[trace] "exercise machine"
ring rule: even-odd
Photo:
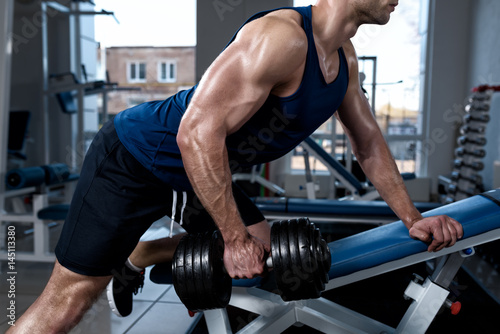
[[[394,221],[397,217],[390,207],[384,201],[372,201],[362,200],[344,201],[325,199],[310,199],[278,197],[259,197],[252,200],[268,220],[274,220],[287,219],[300,216],[306,216],[312,219],[316,223],[366,223],[378,225],[386,224]],[[425,212],[436,208],[443,205],[439,203],[427,202],[415,202],[414,205],[420,212]]]
[[[11,201],[11,207],[0,213],[0,225],[4,234],[3,224],[11,224],[32,225],[33,241],[33,252],[17,252],[15,260],[22,261],[53,262],[56,258],[50,247],[49,231],[56,221],[64,221],[69,210],[69,204],[72,194],[71,187],[64,186],[79,179],[79,175],[71,173],[68,164],[55,164],[15,169],[8,171],[5,177],[5,182],[7,190],[3,195]],[[2,236],[0,254],[7,254],[4,246],[6,239]]]
[[[410,238],[407,229],[401,221],[391,223],[354,235],[327,244],[332,255],[328,282],[325,287],[326,291],[419,263],[431,261],[435,262],[434,271],[422,283],[411,281],[405,291],[401,291],[401,298],[409,298],[413,300],[396,329],[324,298],[289,301],[285,301],[277,294],[260,288],[261,279],[241,280],[234,280],[229,305],[259,315],[237,333],[278,333],[295,324],[303,324],[325,333],[424,333],[442,307],[448,307],[456,314],[461,306],[449,298],[449,286],[465,258],[474,253],[474,247],[500,239],[500,189],[490,191],[425,212],[423,216],[447,215],[457,220],[463,225],[464,237],[453,246],[434,253],[427,252],[427,244]],[[232,333],[226,308],[204,310],[209,333]],[[151,281],[158,283],[169,283],[169,278],[160,274],[155,266],[151,272]]]

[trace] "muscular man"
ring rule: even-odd
[[[398,0],[318,0],[316,6],[283,9],[257,14],[238,31],[235,37],[209,68],[198,85],[166,100],[147,103],[125,111],[104,127],[89,150],[56,253],[57,259],[53,273],[43,293],[18,321],[11,332],[26,333],[59,333],[67,331],[77,323],[110,281],[112,272],[119,272],[128,277],[122,266],[150,224],[164,215],[170,215],[190,233],[218,228],[222,234],[225,245],[224,264],[230,276],[244,278],[262,274],[264,267],[264,255],[269,249],[269,227],[260,213],[231,182],[231,173],[243,167],[270,161],[286,154],[335,113],[350,138],[354,151],[365,173],[384,199],[409,229],[409,235],[429,244],[429,251],[436,251],[454,244],[463,234],[461,224],[446,216],[423,218],[412,204],[390,152],[360,88],[356,54],[350,41],[361,24],[386,24]],[[126,268],[144,267],[147,263],[133,263],[135,256]],[[169,240],[172,252],[178,238]],[[164,258],[172,255],[165,251],[156,254]],[[135,254],[148,245],[138,245]]]

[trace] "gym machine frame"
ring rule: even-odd
[[[41,29],[42,43],[42,73],[43,77],[42,114],[43,140],[44,164],[50,164],[50,159],[49,150],[50,146],[49,137],[49,97],[54,93],[72,90],[77,90],[77,137],[72,139],[71,147],[82,156],[85,150],[84,143],[84,105],[85,89],[90,88],[89,85],[79,84],[72,87],[61,89],[50,89],[49,80],[48,51],[48,31],[47,27],[48,19],[47,11],[49,7],[53,10],[67,15],[74,18],[74,41],[73,45],[74,51],[72,66],[76,68],[76,76],[80,81],[82,76],[81,61],[81,37],[79,17],[83,15],[114,15],[114,13],[105,11],[98,12],[92,11],[80,11],[79,3],[71,2],[71,7],[64,6],[54,1],[43,0],[41,3],[42,21]],[[81,167],[81,162],[77,162],[77,155],[73,154],[72,157],[71,167],[76,171]],[[103,92],[103,102],[106,102],[106,92]]]
[[[434,260],[434,272],[421,284],[417,281],[411,281],[404,293],[405,298],[414,299],[396,329],[323,298],[308,300],[285,302],[276,294],[251,286],[233,286],[232,296],[229,305],[257,314],[257,318],[241,329],[237,333],[278,333],[295,324],[303,324],[325,333],[401,333],[424,334],[441,308],[449,307],[454,314],[459,310],[459,304],[448,300],[449,286],[466,257],[474,254],[472,247],[500,239],[500,200],[500,190],[496,189],[483,197],[478,195],[466,200],[459,205],[454,205],[452,210],[445,206],[432,211],[429,215],[458,213],[457,219],[466,221],[464,228],[465,236],[453,246],[431,254],[425,250],[416,251],[407,256],[386,262],[382,261],[377,265],[359,270],[344,274],[339,268],[340,274],[332,278],[335,262],[330,270],[330,282],[325,286],[328,290],[418,263]],[[232,333],[226,308],[204,311],[205,318],[210,333]],[[330,244],[333,259],[336,255],[335,242]],[[342,263],[338,263],[336,268],[342,267]],[[364,233],[371,234],[373,230]],[[400,223],[396,222],[393,227]]]
[[[5,181],[6,171],[6,161],[1,158],[0,205],[0,226],[5,222],[12,222],[31,223],[33,227],[33,252],[16,252],[16,260],[22,261],[53,262],[56,256],[49,250],[49,226],[54,219],[46,220],[39,218],[40,211],[49,206],[49,194],[52,187],[46,185],[6,191]],[[43,157],[46,166],[50,163],[49,146],[49,97],[58,92],[76,90],[78,95],[78,128],[77,141],[70,145],[75,149],[85,149],[82,147],[76,147],[76,143],[83,143],[84,120],[83,115],[83,101],[85,94],[103,94],[103,103],[106,103],[106,93],[111,90],[118,90],[117,87],[104,88],[91,90],[93,84],[77,84],[73,86],[61,88],[49,88],[48,58],[48,39],[47,22],[48,18],[47,11],[48,7],[61,13],[74,16],[85,15],[115,15],[111,12],[103,11],[99,12],[89,11],[79,11],[79,3],[71,3],[71,8],[62,5],[54,1],[43,0],[40,4],[41,8],[42,62],[43,84],[42,82],[43,93],[42,97]],[[6,48],[0,73],[4,72],[5,88],[10,88],[10,60],[11,55]],[[9,36],[12,30],[13,10],[13,2],[8,0],[5,4],[7,10],[1,12],[6,14],[5,20],[6,24],[5,36]],[[75,64],[81,63],[80,28],[79,21],[75,21]],[[8,112],[9,108],[8,89],[3,89],[1,93],[7,93],[1,110],[4,127],[8,127]],[[14,202],[21,199],[16,197],[24,196],[29,194],[33,194],[31,209],[22,208]],[[64,198],[58,199],[68,203],[71,199],[72,183],[64,185]],[[5,200],[11,198],[15,207],[20,209],[10,213],[3,212],[5,207]],[[2,144],[1,150],[2,156],[7,157],[7,131],[2,131]],[[3,228],[0,233],[0,248],[5,249],[5,231]],[[75,170],[79,168],[74,154],[71,168]],[[7,254],[7,250],[1,250],[0,254]],[[78,76],[80,76],[80,66],[77,66]]]
[[[469,241],[459,242],[444,255],[440,252],[437,269],[421,284],[414,281],[410,282],[404,296],[414,299],[401,321],[396,329],[323,298],[288,302],[282,301],[280,297],[275,294],[256,288],[233,287],[232,297],[229,304],[233,306],[261,315],[238,333],[248,333],[275,334],[283,331],[294,324],[303,324],[325,333],[350,333],[354,334],[363,333],[424,333],[447,300],[449,293],[447,288],[463,262],[470,248],[478,243]],[[327,291],[343,285],[371,277],[407,266],[436,258],[432,253],[427,256],[413,256],[410,260],[390,262],[349,276],[331,280],[326,289]],[[210,333],[232,333],[226,309],[216,309],[204,311],[208,329]],[[478,239],[479,244],[500,238],[500,229]]]

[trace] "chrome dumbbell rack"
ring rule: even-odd
[[[483,180],[480,173],[484,168],[483,158],[486,156],[486,127],[490,119],[490,106],[493,93],[500,87],[484,86],[475,87],[465,107],[465,113],[463,119],[463,123],[460,129],[460,135],[457,140],[458,146],[455,151],[455,158],[453,162],[453,170],[451,176],[451,182],[447,188],[447,202],[454,202],[480,193],[484,191]]]

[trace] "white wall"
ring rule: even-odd
[[[426,132],[428,136],[424,143],[422,150],[427,157],[426,175],[432,179],[431,192],[437,193],[437,180],[440,175],[446,175],[451,173],[458,128],[463,115],[463,104],[468,93],[469,89],[467,82],[467,71],[469,64],[469,49],[470,21],[469,14],[471,7],[471,0],[430,0],[430,16],[428,31],[428,44],[426,68],[426,84],[423,96],[423,112],[427,113]]]
[[[433,179],[432,192],[437,192],[437,176],[451,173],[458,130],[464,114],[464,107],[473,87],[483,84],[500,84],[500,13],[500,1],[494,0],[431,0],[431,20],[429,24],[429,49],[426,66],[427,84],[424,96],[424,112],[428,112],[427,132],[429,136],[428,141],[428,153],[427,175]],[[487,156],[484,160],[486,169],[482,173],[486,189],[490,189],[493,184],[493,161],[500,159],[498,127],[500,126],[500,102],[496,93],[491,113],[492,119],[487,128]]]
[[[0,52],[0,213],[3,211],[4,201],[2,197],[5,187],[5,174],[7,166],[7,160],[8,122],[9,114],[10,92],[11,62],[11,56],[12,48],[10,36],[12,32],[13,14],[13,0],[9,0],[0,2],[0,37],[2,40]]]
[[[496,0],[474,0],[474,4],[470,9],[470,36],[471,34],[467,87],[470,88],[483,84],[494,85],[500,85],[500,1]],[[491,120],[487,127],[486,137],[488,142],[486,146],[487,156],[482,160],[485,164],[485,169],[481,174],[487,189],[493,188],[493,162],[500,159],[500,93],[495,93],[493,97],[490,114],[491,114]]]

